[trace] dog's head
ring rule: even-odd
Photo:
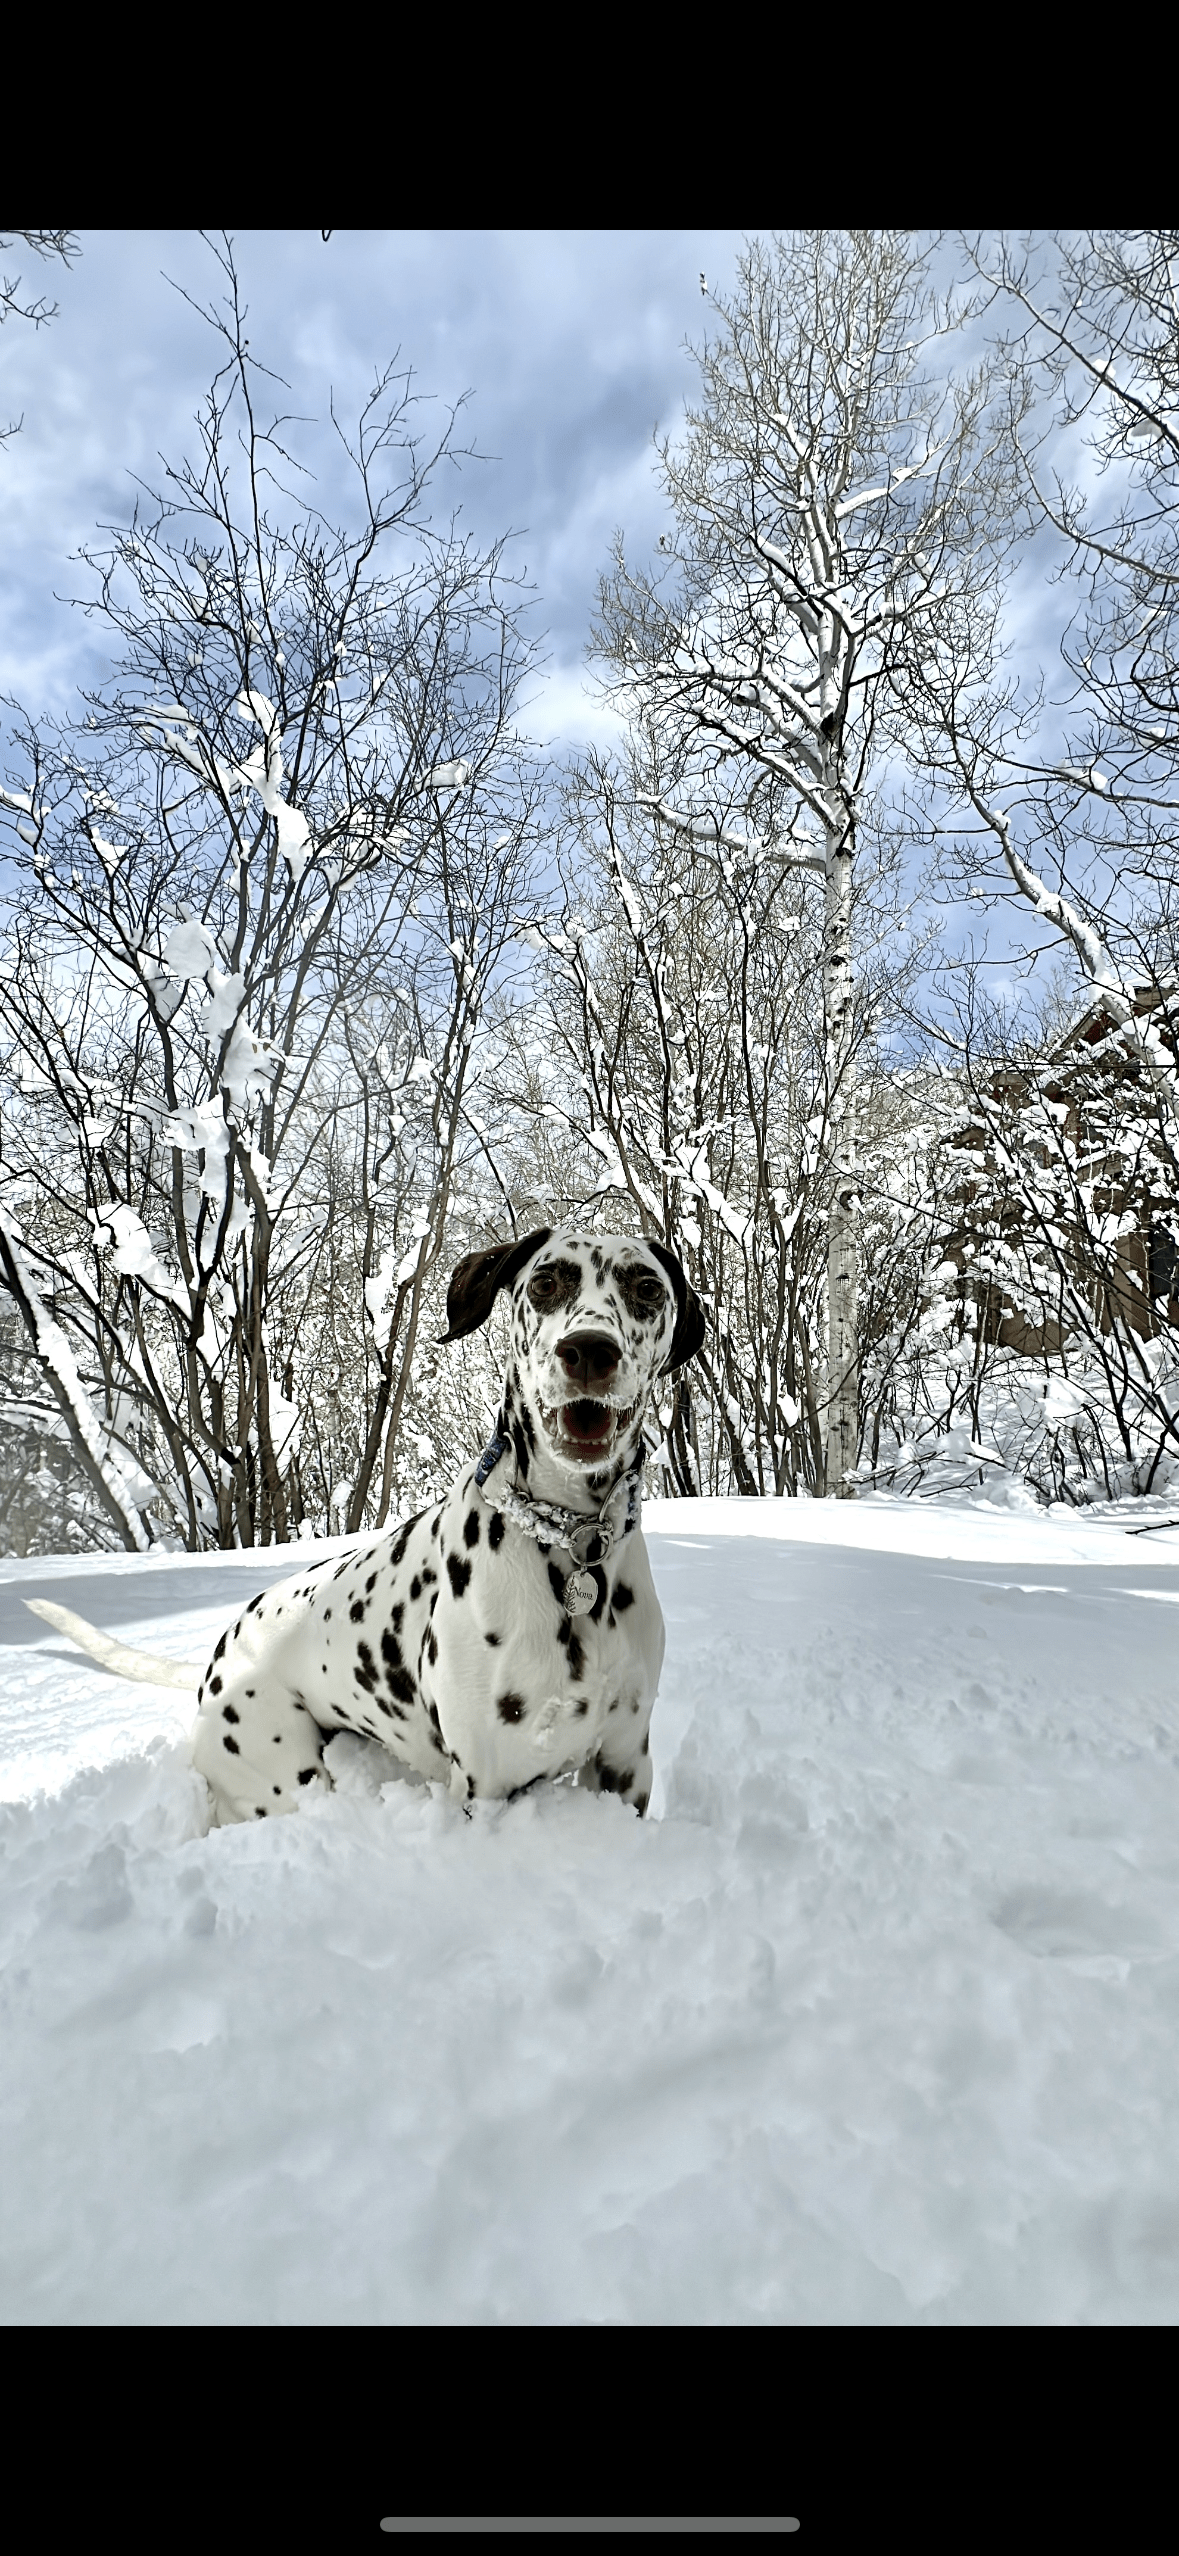
[[[511,1350],[503,1414],[512,1436],[522,1479],[541,1450],[593,1491],[598,1477],[613,1476],[636,1451],[644,1412],[657,1380],[675,1371],[701,1347],[705,1334],[703,1309],[673,1252],[654,1242],[565,1228],[533,1232],[518,1243],[470,1255],[455,1269],[448,1294],[448,1342],[464,1336],[484,1323],[501,1288],[510,1288],[512,1304]]]

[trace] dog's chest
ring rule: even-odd
[[[507,1790],[585,1762],[623,1725],[648,1719],[662,1660],[663,1628],[641,1535],[633,1533],[610,1559],[605,1600],[591,1615],[569,1616],[562,1601],[571,1566],[566,1554],[548,1552],[510,1525],[493,1546],[485,1533],[490,1515],[481,1502],[480,1539],[474,1550],[458,1545],[464,1560],[471,1551],[471,1571],[456,1593],[453,1574],[446,1574],[434,1622],[438,1659],[423,1662],[423,1686],[438,1711],[447,1744],[480,1789]]]

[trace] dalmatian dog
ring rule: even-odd
[[[664,1628],[639,1523],[643,1417],[658,1383],[698,1351],[705,1335],[702,1308],[674,1255],[662,1245],[570,1228],[537,1230],[516,1243],[471,1254],[456,1267],[448,1293],[446,1342],[460,1341],[486,1322],[501,1288],[511,1291],[510,1356],[494,1436],[442,1500],[361,1551],[305,1568],[255,1599],[220,1639],[199,1691],[193,1762],[208,1782],[216,1825],[284,1814],[329,1780],[324,1743],[341,1730],[379,1741],[397,1762],[428,1780],[444,1780],[455,1800],[510,1797],[574,1770],[580,1787],[620,1794],[642,1816],[650,1794],[649,1726],[664,1654]]]

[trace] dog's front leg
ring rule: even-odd
[[[643,1721],[641,1735],[632,1748],[625,1751],[619,1745],[607,1742],[579,1770],[577,1778],[578,1789],[602,1793],[615,1792],[632,1807],[640,1817],[644,1816],[650,1797],[652,1773],[647,1730],[649,1715]]]

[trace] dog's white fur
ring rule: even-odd
[[[508,1442],[482,1491],[471,1461],[443,1501],[356,1554],[306,1567],[257,1598],[221,1640],[201,1686],[193,1756],[213,1795],[215,1824],[286,1812],[330,1779],[321,1761],[325,1737],[344,1729],[381,1742],[395,1760],[425,1778],[446,1780],[456,1798],[503,1797],[575,1769],[583,1786],[619,1792],[642,1814],[651,1789],[648,1730],[665,1648],[663,1623],[637,1519],[625,1530],[629,1483],[640,1461],[643,1416],[659,1377],[691,1355],[703,1336],[703,1314],[672,1255],[658,1246],[572,1228],[528,1236],[522,1244],[468,1256],[450,1283],[448,1339],[461,1338],[485,1320],[500,1286],[512,1289],[511,1347],[499,1425]],[[587,1546],[597,1593],[591,1613],[570,1615],[563,1600],[573,1560],[555,1536],[538,1542],[496,1507],[497,1486],[507,1481],[522,1497],[605,1519],[617,1536],[609,1553]]]

